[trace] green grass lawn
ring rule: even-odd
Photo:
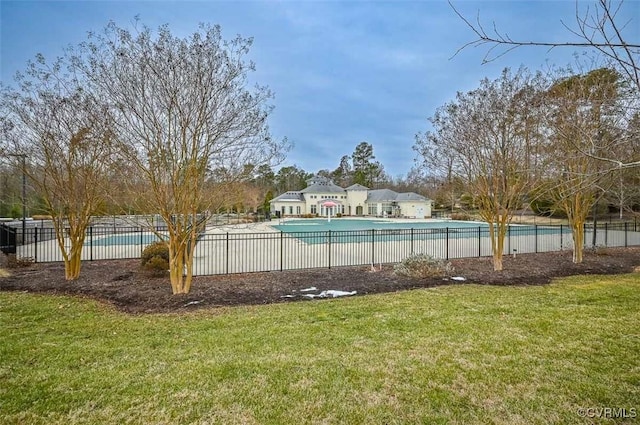
[[[459,424],[635,423],[633,418],[606,419],[604,408],[621,409],[616,415],[640,416],[640,274],[618,276],[569,278],[544,287],[493,287],[464,285],[345,299],[214,310],[184,315],[127,316],[95,302],[76,298],[0,292],[0,424],[184,424],[188,423],[299,424],[398,424],[402,423]],[[584,418],[580,414],[586,408],[602,418]]]

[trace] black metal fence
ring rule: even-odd
[[[395,263],[414,253],[426,253],[444,259],[490,256],[492,252],[488,226],[471,227],[450,227],[423,229],[407,229],[301,232],[235,233],[205,233],[198,239],[194,261],[194,274],[205,275],[316,268]],[[147,245],[157,240],[158,236],[151,231],[138,227],[88,227],[82,260],[137,259]],[[505,241],[504,254],[516,254],[570,250],[574,246],[569,226],[511,225]],[[30,258],[37,262],[63,261],[54,231],[50,228],[27,228],[25,235],[19,228],[14,230],[19,234],[16,240],[25,242],[15,248],[19,258]],[[607,223],[585,226],[585,246],[621,247],[640,246],[640,224],[632,223]]]

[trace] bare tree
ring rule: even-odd
[[[538,139],[538,126],[530,117],[538,95],[537,80],[522,69],[513,76],[509,70],[505,70],[500,78],[494,81],[483,80],[479,88],[467,93],[458,93],[455,100],[440,108],[430,120],[434,129],[418,139],[414,148],[432,170],[439,170],[452,179],[460,179],[470,192],[482,218],[488,223],[492,249],[494,270],[501,271],[505,237],[513,214],[530,188],[535,171],[534,161]]]
[[[573,26],[561,21],[569,33],[577,37],[576,41],[557,42],[553,41],[527,40],[518,40],[501,31],[493,23],[491,31],[487,31],[478,16],[474,22],[467,18],[454,7],[450,0],[449,3],[455,12],[472,31],[477,38],[459,48],[456,54],[468,47],[488,46],[488,50],[483,59],[483,63],[491,62],[520,47],[529,47],[536,46],[551,49],[566,47],[580,49],[587,49],[596,52],[607,60],[610,66],[614,68],[632,84],[635,88],[632,101],[634,109],[638,107],[638,95],[640,91],[640,43],[636,40],[631,42],[626,38],[625,31],[629,28],[637,28],[638,23],[621,21],[618,16],[623,6],[624,1],[597,0],[594,6],[581,11],[576,0],[575,22]],[[604,162],[612,164],[611,170],[625,168],[634,168],[640,166],[640,162],[637,158],[617,157],[611,156],[604,152],[596,156],[591,150],[587,149],[580,153],[590,156]]]
[[[60,58],[49,67],[43,56],[38,56],[36,62],[30,63],[25,73],[17,77],[18,90],[6,86],[2,93],[3,127],[3,138],[8,152],[25,156],[27,165],[24,170],[44,202],[46,211],[52,217],[57,241],[65,266],[65,276],[67,280],[75,280],[80,276],[82,250],[91,216],[97,212],[108,191],[106,176],[110,165],[113,141],[110,113],[76,76],[67,58]]]
[[[545,169],[547,177],[546,190],[561,210],[565,212],[571,226],[574,245],[573,260],[576,264],[582,262],[584,242],[584,225],[589,214],[596,203],[607,191],[608,187],[602,187],[603,177],[607,174],[602,162],[595,158],[614,148],[620,132],[615,123],[618,112],[616,102],[618,98],[620,77],[615,71],[608,69],[598,69],[583,75],[573,75],[563,78],[558,78],[546,93],[546,101],[548,140],[546,147],[546,164]],[[583,150],[590,150],[594,155],[582,155]]]
[[[194,253],[199,234],[202,230],[202,215],[215,200],[210,198],[206,189],[207,176],[213,170],[225,168],[229,182],[245,178],[245,164],[258,166],[279,161],[287,147],[286,142],[273,141],[268,131],[267,118],[272,108],[266,103],[273,97],[269,89],[259,86],[249,87],[248,74],[254,70],[254,64],[244,59],[253,41],[239,37],[225,42],[219,26],[201,25],[197,32],[186,38],[179,38],[171,34],[168,26],[161,26],[156,33],[144,26],[134,33],[110,23],[100,34],[93,34],[77,53],[76,59],[95,87],[114,110],[115,124],[122,160],[130,162],[147,184],[148,192],[137,194],[141,209],[150,210],[161,215],[168,227],[171,284],[174,293],[188,293],[192,282]]]

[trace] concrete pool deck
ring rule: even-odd
[[[222,274],[309,268],[319,268],[387,263],[396,263],[413,253],[426,253],[438,258],[456,258],[486,256],[492,255],[489,236],[472,229],[465,230],[469,235],[457,236],[443,232],[425,233],[416,232],[416,237],[409,238],[406,233],[399,236],[389,235],[385,241],[383,231],[373,232],[370,239],[367,234],[354,236],[337,232],[321,241],[308,242],[295,235],[278,231],[270,226],[279,221],[226,225],[208,228],[196,247],[194,269],[196,275]],[[563,229],[565,233],[544,233],[544,229],[558,228],[549,226],[539,226],[535,234],[519,234],[515,232],[505,242],[504,255],[567,250],[572,249],[573,243],[567,227]],[[99,245],[98,241],[110,235],[103,235],[86,241],[83,251],[83,260],[95,260],[139,258],[146,244],[124,245]],[[48,240],[18,247],[18,257],[35,258],[39,262],[63,261],[55,240]],[[600,246],[627,246],[640,245],[640,232],[598,229],[596,244]],[[456,228],[450,220],[380,219],[393,222],[414,223],[422,222],[442,223],[444,227]],[[590,244],[594,232],[587,230],[585,240]],[[149,234],[140,232],[128,234],[134,239]],[[336,220],[358,220],[341,218]],[[480,227],[485,223],[474,223]]]

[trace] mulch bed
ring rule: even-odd
[[[451,260],[457,275],[466,278],[463,282],[440,278],[413,279],[396,276],[390,264],[374,271],[369,267],[351,267],[195,277],[190,294],[184,295],[172,295],[168,278],[153,277],[139,270],[139,260],[117,260],[84,262],[80,278],[72,282],[65,281],[63,263],[43,263],[10,270],[12,276],[0,278],[0,290],[74,295],[90,297],[113,305],[119,310],[133,314],[183,312],[198,309],[228,306],[264,304],[310,300],[300,290],[314,286],[318,289],[313,294],[326,290],[357,291],[357,295],[398,291],[452,284],[521,285],[540,285],[549,283],[553,278],[572,275],[630,273],[640,267],[640,247],[628,248],[609,248],[585,252],[584,263],[573,264],[571,251],[520,255],[504,257],[504,271],[494,273],[490,257]]]

